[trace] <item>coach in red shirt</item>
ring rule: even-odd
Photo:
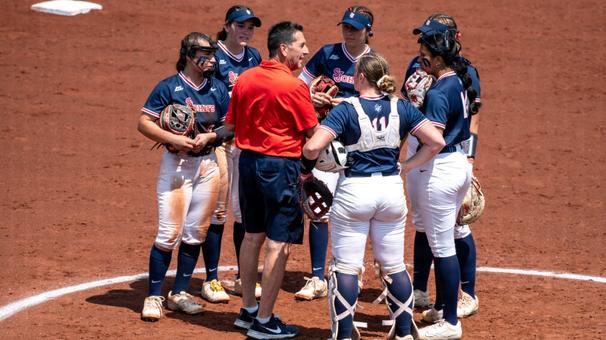
[[[246,232],[240,252],[243,307],[234,325],[248,330],[247,336],[259,339],[292,337],[298,334],[298,328],[285,324],[273,314],[274,305],[282,282],[291,244],[303,242],[303,213],[300,207],[296,189],[300,171],[300,162],[302,147],[307,136],[311,136],[315,127],[318,123],[311,100],[308,86],[291,73],[302,67],[304,58],[309,52],[303,33],[303,26],[290,22],[280,22],[270,29],[268,39],[269,59],[241,74],[234,87],[225,123],[234,129],[236,146],[242,150],[239,161],[240,182],[239,187],[243,222]],[[254,294],[260,250],[267,238],[266,251],[262,281],[262,295],[259,307]]]

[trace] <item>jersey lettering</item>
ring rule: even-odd
[[[197,112],[215,112],[215,105],[213,104],[204,105],[200,104],[193,104],[192,98],[188,97],[185,101],[187,105]]]
[[[354,83],[353,78],[353,76],[350,76],[346,75],[344,71],[343,71],[339,68],[335,68],[333,72],[333,76],[332,77],[335,82],[342,82],[352,84]]]
[[[462,101],[464,114],[464,118],[467,119],[469,115],[468,109],[469,107],[469,102],[467,92],[465,89],[464,91],[460,92],[461,99]]]
[[[383,117],[375,118],[372,120],[372,124],[374,129],[379,132],[386,128],[388,123],[387,122],[386,117],[382,116]]]

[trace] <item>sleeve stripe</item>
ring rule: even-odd
[[[434,126],[438,128],[445,129],[445,124],[433,121],[430,122],[434,125]]]
[[[160,114],[150,110],[144,107],[141,110],[141,111],[154,117],[159,118]]]
[[[320,125],[319,128],[323,129],[328,132],[332,135],[333,135],[334,138],[337,138],[338,136],[335,132],[335,131],[330,128],[329,127],[324,125]]]
[[[425,118],[410,131],[410,133],[414,135],[422,126],[429,122],[429,120]]]
[[[476,97],[478,98],[475,98],[474,102],[478,103],[482,102],[481,101],[480,97]]]
[[[302,71],[305,75],[306,76],[312,79],[313,80],[316,76],[314,75],[310,72],[308,70],[305,66]]]

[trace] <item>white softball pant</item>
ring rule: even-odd
[[[219,170],[214,153],[201,157],[192,157],[165,152],[162,158],[157,185],[157,195],[159,214],[159,225],[155,243],[158,248],[168,251],[174,249],[181,241],[187,244],[194,245],[201,244],[205,240],[211,220],[219,191],[219,183],[220,177]]]
[[[407,158],[411,157],[415,154],[418,147],[419,143],[417,138],[411,135],[409,135],[407,142]],[[456,239],[460,239],[468,236],[471,232],[469,225],[464,225],[460,226],[455,224],[454,237]],[[413,210],[413,223],[416,227],[414,209]],[[416,230],[422,231],[417,228]],[[471,163],[469,167],[472,167]]]
[[[435,158],[421,166],[410,171],[407,175],[407,186],[413,212],[413,223],[417,231],[426,233],[429,244],[435,257],[447,257],[455,255],[454,232],[457,214],[471,181],[471,169],[464,153],[457,150],[457,152],[438,154]]]
[[[349,274],[359,274],[363,269],[365,248],[368,235],[370,234],[374,256],[384,272],[394,272],[405,270],[404,259],[404,238],[405,220],[407,211],[402,178],[397,176],[351,177],[340,176],[332,208],[330,213],[332,253],[337,271]]]

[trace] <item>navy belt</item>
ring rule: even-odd
[[[354,177],[381,177],[399,175],[399,171],[393,172],[395,171],[384,171],[384,172],[364,173],[345,173],[345,177],[349,177],[347,178]]]
[[[462,150],[462,147],[460,143],[457,143],[459,144],[445,146],[439,153],[441,154],[444,153],[449,153],[456,152]]]

